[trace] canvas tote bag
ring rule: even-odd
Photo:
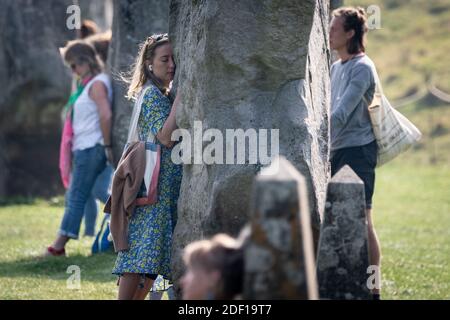
[[[125,151],[131,143],[139,141],[145,144],[146,156],[146,163],[144,177],[145,191],[144,195],[136,199],[136,205],[139,206],[153,204],[157,202],[157,190],[160,167],[160,163],[161,149],[160,145],[156,144],[156,138],[150,131],[147,141],[140,141],[138,134],[138,122],[142,104],[145,94],[149,88],[149,85],[143,87],[134,105],[133,111],[130,124],[127,142],[125,147]]]
[[[384,94],[382,89],[381,82],[378,77],[376,70],[374,70],[376,85],[374,96],[371,104],[367,103],[373,130],[378,147],[377,163],[377,167],[382,165],[393,159],[403,152],[410,148],[413,144],[420,140],[422,135],[418,128],[392,106]]]

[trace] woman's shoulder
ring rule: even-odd
[[[375,65],[371,58],[365,54],[364,55],[359,58],[360,59],[355,59],[355,64],[354,62],[353,68],[364,69],[368,69],[372,72],[375,67]]]
[[[357,59],[354,59],[353,63],[351,66],[351,71],[352,77],[357,77],[361,79],[366,79],[371,82],[374,81],[375,77],[376,70],[375,66],[373,62],[367,55],[363,55]]]
[[[93,81],[98,80],[103,80],[109,82],[111,81],[111,79],[109,75],[107,73],[103,72],[98,74],[93,78]]]
[[[143,100],[146,101],[152,100],[153,101],[165,101],[166,99],[168,100],[166,96],[161,92],[157,86],[151,83],[147,84],[142,90],[146,90],[144,92]]]
[[[92,85],[98,81],[100,81],[106,85],[109,90],[111,87],[111,79],[109,75],[105,73],[99,73],[90,81],[91,85]]]

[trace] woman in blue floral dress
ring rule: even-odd
[[[176,129],[175,112],[179,97],[178,95],[173,104],[169,89],[170,84],[174,76],[175,66],[172,54],[172,49],[167,34],[150,36],[142,45],[135,65],[128,92],[128,98],[135,98],[145,89],[138,124],[138,131],[140,140],[146,140],[150,133],[156,137],[156,143],[161,144],[161,159],[158,186],[158,200],[156,204],[136,207],[129,220],[128,233],[129,250],[119,251],[113,273],[119,275],[119,299],[144,299],[148,293],[158,274],[169,281],[171,277],[170,262],[173,231],[176,223],[177,203],[182,173],[181,165],[174,164],[171,159],[171,152],[174,143],[170,139],[172,132]]]

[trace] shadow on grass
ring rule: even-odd
[[[8,278],[21,277],[47,277],[53,280],[66,280],[73,272],[67,272],[69,267],[74,265],[79,267],[84,281],[101,282],[111,282],[117,278],[111,273],[116,257],[115,253],[110,253],[102,253],[91,256],[87,256],[78,254],[67,257],[49,257],[45,258],[35,257],[29,257],[13,261],[0,262],[0,277]]]
[[[22,196],[17,196],[13,197],[4,198],[6,197],[0,197],[0,207],[15,205],[32,205],[36,204],[36,198],[32,197]]]

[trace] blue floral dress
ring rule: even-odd
[[[171,148],[168,148],[157,142],[161,147],[161,159],[158,186],[158,200],[157,204],[136,207],[129,221],[128,237],[129,249],[125,251],[120,251],[113,270],[113,274],[121,275],[125,273],[150,274],[159,275],[170,281],[171,277],[170,263],[171,257],[172,236],[177,217],[177,204],[182,174],[182,166],[174,164],[171,160]],[[140,140],[146,140],[150,131],[156,136],[157,132],[162,128],[171,110],[171,101],[155,86],[151,84],[144,97],[138,122],[138,131]]]

